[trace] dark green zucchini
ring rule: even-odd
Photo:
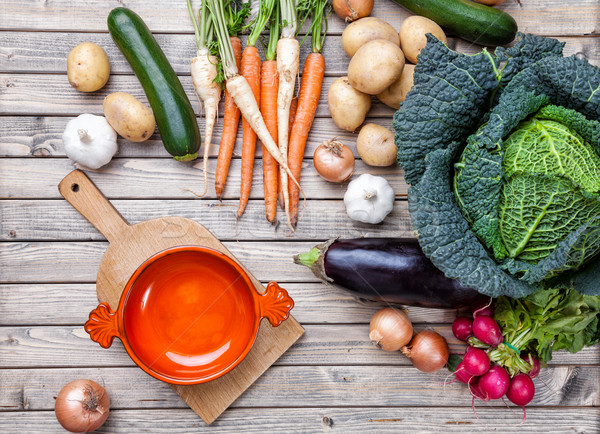
[[[494,46],[507,44],[514,40],[518,28],[514,19],[508,14],[498,9],[468,0],[393,0],[416,14],[429,18],[458,37],[482,45]]]
[[[129,9],[120,7],[112,10],[109,15],[107,21],[109,31],[115,43],[123,53],[141,83],[153,111],[160,134],[165,148],[176,160],[187,161],[195,159],[201,144],[201,138],[194,110],[177,76],[162,50],[148,28],[139,15]]]

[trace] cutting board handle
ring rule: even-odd
[[[104,236],[110,241],[113,241],[129,227],[128,223],[125,220],[88,177],[85,173],[80,170],[73,170],[58,184],[59,191],[64,198],[81,214]]]

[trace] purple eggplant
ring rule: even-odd
[[[359,298],[390,303],[435,308],[457,308],[469,305],[485,297],[473,289],[463,287],[458,281],[448,278],[425,256],[416,240],[380,238],[361,238],[342,240],[334,239],[316,246],[308,252],[294,256],[294,262],[309,267],[318,278],[325,282],[332,283],[350,292]]]

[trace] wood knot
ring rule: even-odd
[[[325,416],[324,416],[322,420],[322,423],[327,427],[332,427],[334,424],[333,419],[329,417]]]

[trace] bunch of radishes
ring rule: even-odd
[[[532,367],[527,373],[518,371],[511,377],[504,367],[491,361],[489,354],[500,345],[505,345],[500,327],[493,317],[493,306],[490,301],[488,304],[474,308],[473,317],[458,316],[453,323],[452,330],[455,337],[469,344],[462,360],[457,366],[455,373],[456,380],[468,385],[473,397],[473,403],[476,397],[484,401],[501,398],[505,395],[514,404],[523,407],[533,399],[535,392],[535,387],[532,379],[536,377],[540,370],[539,361],[532,355],[521,354],[521,358],[527,361],[527,365]]]

